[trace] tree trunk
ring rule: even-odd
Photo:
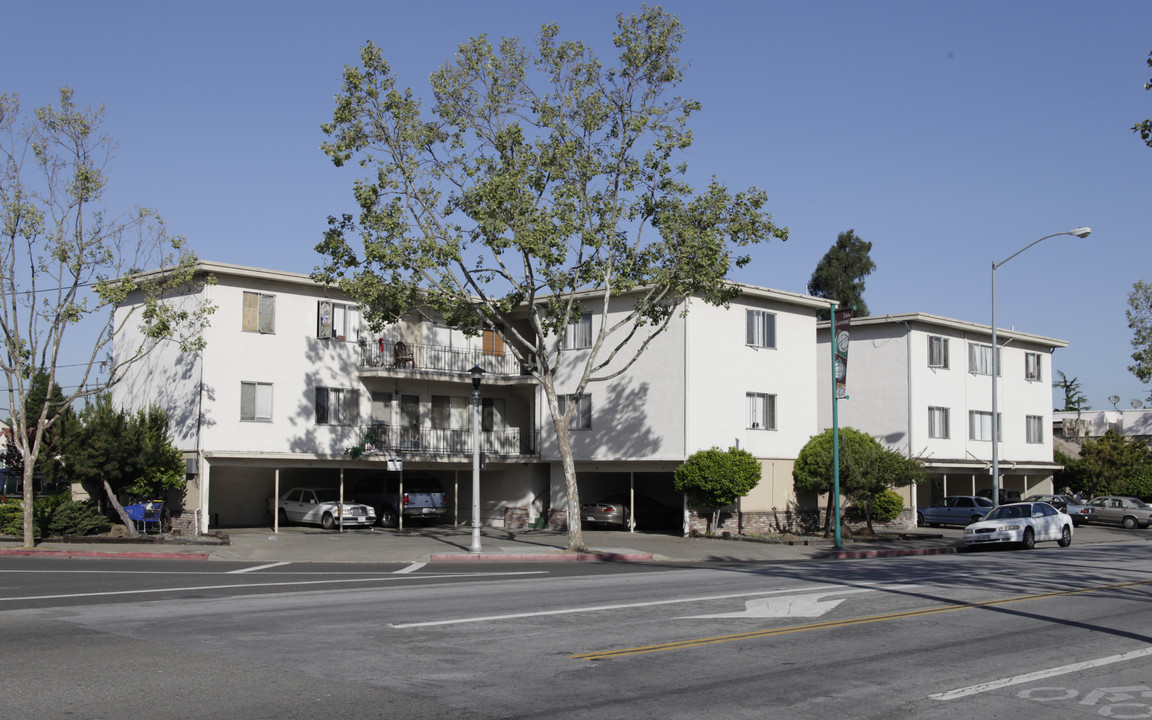
[[[30,462],[25,462],[23,477],[23,499],[24,503],[23,526],[24,548],[33,548],[35,545],[34,522],[34,470],[35,464],[34,460]]]
[[[107,495],[112,506],[126,528],[129,537],[137,537],[138,533],[132,521],[116,497],[107,480],[103,480],[103,484]]]

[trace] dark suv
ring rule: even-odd
[[[1022,502],[1022,497],[1020,491],[1012,489],[1008,489],[1000,488],[998,505]],[[991,500],[992,496],[992,489],[982,489],[975,494],[979,497],[982,497]]]
[[[355,501],[374,507],[379,524],[384,527],[396,527],[398,523],[397,508],[401,508],[406,519],[440,520],[446,513],[446,495],[439,481],[435,478],[415,476],[403,478],[403,497],[400,496],[401,484],[399,475],[367,477],[358,482],[351,494]]]

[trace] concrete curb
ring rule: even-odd
[[[834,559],[856,559],[903,556],[949,554],[957,553],[956,547],[938,547],[935,548],[882,549],[864,550],[852,550],[830,551],[828,557]]]
[[[15,556],[79,557],[149,559],[169,559],[208,560],[210,556],[208,553],[173,553],[129,551],[125,552],[81,550],[52,550],[22,549],[0,549],[0,555]]]
[[[653,557],[651,553],[570,553],[559,551],[552,553],[437,553],[429,556],[429,562],[447,562],[458,563],[481,562],[623,562],[650,561]]]

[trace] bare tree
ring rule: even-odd
[[[47,432],[60,415],[60,411],[78,399],[103,392],[120,377],[125,367],[139,361],[159,343],[173,341],[192,352],[203,346],[201,331],[214,307],[166,301],[167,296],[191,285],[196,258],[181,237],[169,235],[165,223],[154,211],[138,208],[120,215],[108,211],[101,203],[107,184],[106,170],[117,145],[102,129],[104,108],[77,108],[70,88],[61,88],[58,105],[38,107],[31,117],[21,117],[19,96],[0,93],[0,217],[4,243],[0,260],[0,329],[4,342],[0,363],[7,381],[13,440],[24,459],[24,545],[33,546],[34,471]],[[38,371],[46,374],[49,388],[57,384],[58,370],[64,361],[78,367],[76,385],[70,385],[59,400],[38,405],[26,402]],[[111,361],[111,347],[128,330],[140,334],[136,346],[117,353],[118,361]],[[118,304],[132,293],[143,299],[133,310],[115,313]],[[28,407],[39,407],[38,416],[29,417]]]

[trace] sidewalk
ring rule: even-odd
[[[433,526],[408,529],[352,529],[341,532],[292,525],[274,534],[269,528],[226,529],[227,543],[208,544],[208,537],[186,545],[173,538],[143,538],[139,541],[99,542],[64,542],[48,539],[27,551],[15,537],[0,543],[0,555],[25,555],[67,557],[121,557],[190,560],[219,560],[260,563],[275,562],[369,562],[407,564],[431,562],[464,563],[487,562],[738,562],[755,563],[933,554],[955,552],[958,533],[936,530],[864,540],[845,539],[842,551],[835,550],[830,540],[808,538],[792,544],[752,539],[685,538],[666,534],[584,530],[584,537],[589,553],[567,553],[568,534],[549,530],[507,530],[486,527],[481,529],[481,553],[470,553],[472,535],[470,527]]]

